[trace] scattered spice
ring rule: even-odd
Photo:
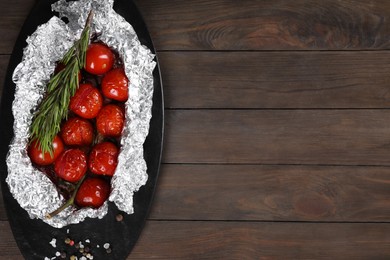
[[[116,221],[120,222],[123,221],[123,215],[121,214],[117,214],[116,217]]]
[[[71,239],[70,238],[66,238],[64,242],[66,243],[64,244],[70,244]]]
[[[56,239],[54,238],[49,242],[52,246],[52,247],[56,248]]]

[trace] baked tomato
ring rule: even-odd
[[[83,118],[90,119],[95,118],[98,114],[101,108],[102,108],[103,100],[102,96],[98,90],[90,84],[86,83],[87,84],[80,84],[80,85],[75,94],[71,99],[69,104],[70,110],[79,116]]]
[[[78,206],[83,207],[88,207],[97,208],[101,206],[107,199],[110,193],[110,184],[106,181],[100,178],[93,177],[89,177],[84,180],[76,194],[75,201]]]
[[[86,59],[85,70],[90,73],[96,75],[100,75],[105,73],[111,70],[115,60],[115,56],[114,54],[109,47],[103,44],[99,43],[93,43],[89,45],[89,46],[86,53]]]
[[[64,150],[64,146],[62,140],[56,135],[53,140],[52,146],[53,148],[53,152],[52,157],[49,152],[47,152],[43,153],[41,149],[38,147],[40,146],[38,141],[36,140],[32,141],[28,148],[28,154],[33,163],[43,166],[49,165],[53,163],[63,151]]]
[[[62,153],[59,158],[55,162],[54,168],[57,175],[58,176],[63,179],[70,182],[77,182],[83,177],[87,170],[87,163],[86,156],[84,152],[78,149],[69,149]]]
[[[63,124],[61,131],[61,135],[62,139],[66,145],[71,145],[69,146],[76,145],[89,145],[92,143],[93,139],[93,132],[94,132],[92,124],[87,120],[82,118],[76,117],[72,117],[74,118],[71,118]]]
[[[125,118],[123,109],[120,107],[116,105],[112,104],[108,104],[101,109],[96,119],[96,124],[98,132],[104,136],[109,137],[119,137],[121,134],[124,126],[124,122]]]
[[[123,102],[127,100],[128,98],[128,85],[129,81],[123,69],[122,68],[118,68],[110,71],[105,75],[102,81],[101,86],[103,95],[108,98],[119,101]]]
[[[113,143],[109,142],[102,142],[102,143],[95,145],[92,149],[89,156],[89,163],[88,161],[90,171],[96,174],[102,175],[113,176],[118,162],[118,157],[119,151],[117,147]]]

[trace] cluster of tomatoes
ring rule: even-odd
[[[53,140],[53,153],[43,153],[37,141],[32,141],[28,148],[28,153],[33,163],[45,172],[51,172],[51,178],[62,184],[56,186],[61,186],[65,183],[75,186],[81,179],[85,178],[76,193],[75,202],[78,207],[100,207],[108,197],[110,193],[109,179],[113,176],[118,162],[119,146],[119,141],[124,125],[125,116],[124,111],[124,103],[128,98],[128,86],[129,82],[120,60],[109,47],[101,43],[93,43],[88,47],[85,68],[79,75],[80,84],[75,94],[70,100],[68,121],[63,122],[60,132]],[[57,73],[65,67],[60,64],[56,68]]]

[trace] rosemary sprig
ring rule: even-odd
[[[58,214],[70,206],[74,204],[74,201],[76,197],[78,191],[81,185],[86,177],[86,173],[77,183],[73,191],[71,196],[67,201],[54,211],[50,213],[46,214],[46,218],[49,219],[50,219]]]
[[[30,129],[30,141],[38,140],[39,146],[43,153],[48,152],[52,155],[53,151],[52,143],[55,136],[60,130],[60,124],[63,119],[67,118],[70,99],[75,93],[79,86],[79,80],[78,78],[79,72],[85,65],[87,48],[89,43],[91,30],[90,26],[93,14],[91,10],[88,16],[86,23],[81,35],[80,39],[75,42],[73,46],[69,49],[60,62],[65,66],[64,69],[52,77],[47,84],[46,95],[40,104],[34,116]]]

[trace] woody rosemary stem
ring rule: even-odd
[[[34,115],[30,129],[30,142],[37,140],[40,148],[43,153],[49,152],[53,156],[53,148],[52,143],[54,138],[59,131],[62,120],[66,119],[68,114],[68,109],[71,97],[74,95],[79,86],[79,72],[85,65],[87,48],[89,43],[91,30],[90,26],[93,15],[92,10],[87,17],[85,26],[81,34],[80,39],[76,41],[72,47],[68,50],[60,62],[65,66],[63,70],[52,76],[47,85],[46,94],[43,99]]]
[[[46,215],[46,218],[50,219],[58,214],[64,210],[68,207],[74,204],[74,201],[77,193],[80,187],[80,186],[86,177],[86,173],[79,181],[76,186],[72,194],[72,195],[64,204],[54,211]]]

